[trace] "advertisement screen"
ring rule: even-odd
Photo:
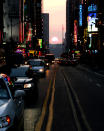
[[[96,17],[96,13],[89,13],[88,16],[88,32],[94,32],[98,31],[98,28],[95,27],[95,23],[97,18]]]
[[[74,44],[77,45],[77,20],[74,20]]]
[[[38,44],[40,47],[41,49],[42,47],[42,39],[38,39]]]

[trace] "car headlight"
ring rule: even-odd
[[[31,88],[32,86],[32,84],[28,83],[30,84],[24,84],[24,88]]]
[[[0,128],[2,128],[8,126],[10,124],[11,120],[9,116],[3,116],[5,117],[0,117]]]
[[[39,69],[39,72],[44,72],[44,69]]]

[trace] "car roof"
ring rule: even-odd
[[[16,68],[23,67],[29,67],[29,65],[21,65],[18,67]]]
[[[31,59],[28,61],[43,61],[45,60],[39,59]]]

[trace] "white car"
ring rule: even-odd
[[[41,76],[45,76],[46,72],[46,70],[45,61],[40,59],[32,59],[28,60],[28,62],[29,66],[30,65],[32,69],[37,75]]]
[[[20,131],[20,130],[22,131],[24,127],[24,99],[23,100],[25,93],[25,92],[21,90],[15,90],[15,88],[12,84],[9,77],[8,76],[4,74],[0,74],[0,131],[9,131],[9,130],[11,131],[16,129],[16,130]],[[20,126],[21,124],[22,122],[22,127]]]

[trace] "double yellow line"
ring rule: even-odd
[[[56,73],[55,71],[54,76],[53,78],[52,77],[49,83],[49,87],[48,87],[46,96],[44,101],[41,115],[38,122],[37,123],[35,129],[35,131],[41,131],[41,129],[45,116],[47,109],[47,105],[49,98],[51,88],[52,86],[52,91],[51,98],[49,106],[49,112],[48,119],[46,127],[46,131],[50,131],[51,129],[52,124],[53,120],[53,106],[54,102],[55,88]],[[53,79],[53,81],[51,80]]]

